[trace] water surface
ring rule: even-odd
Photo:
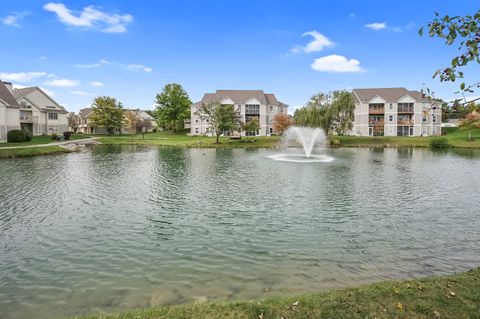
[[[480,179],[480,153],[472,151],[437,153],[421,149],[331,149],[326,153],[336,159],[332,162],[302,163],[274,161],[267,158],[276,152],[268,150],[148,148],[98,146],[81,153],[0,161],[0,318],[47,318],[116,311],[127,308],[219,299],[228,300],[295,294],[382,280],[458,272],[480,265],[480,209],[478,203],[478,187]]]

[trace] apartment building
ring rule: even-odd
[[[55,133],[62,133],[68,130],[68,125],[67,112],[64,107],[60,105],[41,89],[38,87],[30,87],[18,89],[13,89],[12,83],[0,81],[0,142],[6,142],[7,132],[11,130],[20,129],[31,132],[34,136]]]
[[[213,133],[209,131],[209,119],[201,115],[199,110],[202,105],[213,103],[219,103],[223,105],[233,105],[240,113],[242,122],[246,123],[256,118],[261,126],[258,132],[242,132],[241,135],[266,136],[274,134],[273,123],[273,117],[278,113],[288,113],[288,105],[277,100],[276,95],[267,93],[262,90],[218,90],[214,93],[206,93],[203,97],[201,101],[194,103],[191,107],[191,119],[190,121],[191,135],[209,135]]]
[[[441,122],[442,112],[441,105],[438,101],[428,99],[419,91],[411,91],[401,87],[399,88],[376,88],[354,89],[352,93],[355,101],[355,116],[353,124],[352,134],[359,136],[426,136],[441,135]]]
[[[84,108],[79,111],[79,115],[80,121],[77,131],[81,133],[88,134],[108,134],[107,128],[95,126],[90,119],[93,112],[93,108]],[[154,117],[145,111],[138,109],[125,109],[125,111],[132,111],[136,112],[138,123],[137,132],[142,132],[143,129],[146,132],[151,132],[157,128],[157,123]],[[117,129],[115,130],[115,134],[127,134],[128,132],[127,127],[123,127],[121,130]]]

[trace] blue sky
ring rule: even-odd
[[[478,2],[465,0],[451,1],[252,1],[101,1],[97,0],[52,2],[35,0],[3,1],[0,10],[0,31],[2,42],[0,53],[0,78],[22,86],[40,86],[53,94],[55,99],[72,111],[89,106],[94,97],[100,95],[114,96],[127,107],[148,109],[153,107],[155,94],[168,82],[182,83],[193,101],[199,100],[205,92],[212,92],[218,89],[262,89],[276,94],[279,99],[294,108],[305,103],[314,92],[361,87],[389,87],[402,86],[412,89],[420,89],[423,82],[441,98],[452,99],[459,84],[442,83],[431,77],[436,69],[447,65],[452,57],[458,53],[456,46],[447,47],[438,39],[419,37],[417,29],[432,19],[435,12],[452,15],[474,13],[478,8]],[[466,80],[473,82],[480,71],[477,64],[466,68]]]

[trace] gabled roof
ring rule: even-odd
[[[87,118],[93,111],[93,109],[91,108],[84,108],[79,111],[79,114],[81,118]]]
[[[37,88],[35,87],[25,87],[27,88],[14,89],[12,93],[13,97],[18,100],[19,99],[32,92]]]
[[[10,91],[3,82],[3,81],[0,80],[0,99],[6,103],[7,103],[7,106],[12,107],[19,107],[19,106],[16,100],[13,96]]]
[[[225,98],[228,98],[235,102],[235,103],[242,104],[249,100],[249,99],[254,98],[263,104],[288,106],[287,104],[279,102],[276,98],[274,94],[265,94],[263,90],[217,90],[216,93],[206,93],[202,99],[200,103],[207,104],[220,101]]]
[[[404,96],[408,95],[417,101],[424,101],[425,99],[420,91],[412,91],[405,89],[407,88],[400,87],[396,88],[374,88],[354,89],[353,94],[358,101],[362,103],[368,102],[376,96],[383,98],[387,102],[396,102]]]

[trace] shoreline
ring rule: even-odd
[[[119,312],[115,314],[96,314],[72,317],[76,319],[108,319],[121,318],[125,319],[214,318],[286,318],[290,319],[297,318],[396,318],[472,318],[479,314],[480,308],[480,268],[456,274],[397,281],[385,281],[354,287],[307,294],[297,296],[275,297],[245,301],[218,301],[135,309]]]

